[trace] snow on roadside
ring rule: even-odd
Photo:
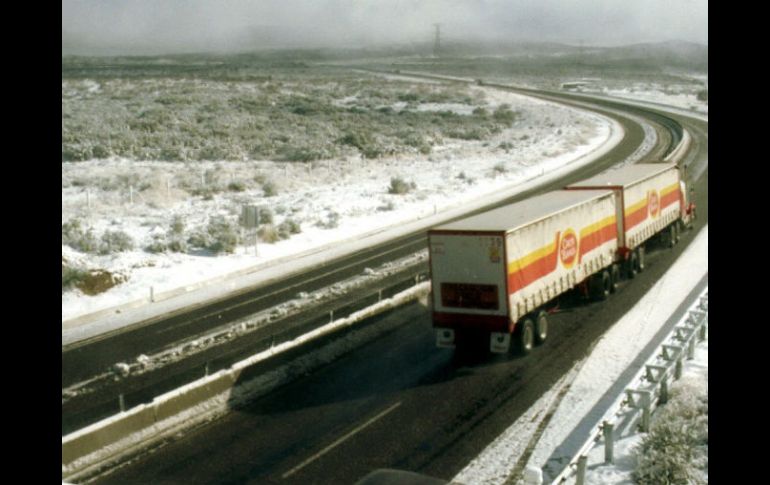
[[[634,433],[616,440],[613,449],[613,464],[604,464],[604,444],[598,445],[591,449],[588,455],[586,478],[586,483],[598,485],[633,485],[632,474],[636,466],[635,448],[646,435],[641,433]],[[694,360],[685,360],[682,378],[671,385],[671,390],[681,383],[699,388],[708,387],[708,341],[699,343],[696,347]],[[653,415],[652,421],[654,424],[656,415]]]
[[[598,148],[611,137],[611,122],[594,114],[511,93],[483,88],[490,109],[505,103],[520,114],[512,128],[487,141],[449,140],[429,155],[365,160],[330,161],[314,164],[259,162],[196,163],[140,162],[124,160],[102,160],[62,165],[62,222],[81,216],[97,236],[107,230],[120,230],[130,235],[138,249],[110,255],[85,255],[63,244],[62,257],[69,263],[91,268],[103,268],[128,280],[106,292],[89,297],[76,290],[62,293],[62,321],[106,308],[149,297],[151,287],[157,293],[184,286],[289,255],[418,218],[470,201],[562,166]],[[303,232],[273,244],[258,243],[258,257],[253,246],[239,246],[235,254],[217,257],[179,253],[151,254],[140,249],[150,242],[154,234],[165,233],[173,215],[181,215],[188,229],[203,227],[212,214],[235,218],[243,204],[256,204],[273,210],[276,224],[288,218],[300,224]],[[277,195],[268,197],[260,191],[215,194],[210,200],[189,197],[173,182],[184,177],[200,177],[207,171],[217,171],[227,177],[267,175],[282,189]],[[96,188],[85,190],[83,180],[107,182],[130,174],[146,181],[146,191],[130,193]],[[387,193],[391,177],[400,177],[417,187],[403,196]],[[456,107],[436,105],[432,109],[452,109]]]
[[[568,462],[572,455],[567,451],[580,446],[587,436],[577,439],[580,443],[567,441],[587,414],[600,419],[606,410],[597,405],[603,396],[663,325],[674,310],[708,271],[708,226],[706,226],[677,261],[640,301],[607,332],[600,339],[585,359],[575,364],[576,376],[550,419],[547,427],[537,441],[528,460],[528,465],[540,468],[550,460]],[[507,429],[452,480],[461,483],[488,484],[504,484],[513,466],[524,453],[522,436],[532,436],[532,416],[543,418],[547,406],[559,390],[556,386],[527,412]],[[565,450],[563,456],[559,457],[559,450]]]

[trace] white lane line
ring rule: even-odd
[[[283,480],[287,478],[324,455],[350,438],[397,408],[402,404],[402,402],[398,402],[375,416],[337,440],[316,454],[312,456],[282,475]]]

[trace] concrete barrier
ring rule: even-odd
[[[249,385],[251,380],[259,380],[260,372],[252,374],[250,370],[259,368],[266,360],[281,356],[284,352],[297,350],[304,344],[349,328],[369,317],[415,300],[428,292],[429,283],[420,283],[407,290],[345,319],[340,319],[297,339],[293,345],[288,342],[235,364],[229,369],[223,370],[155,398],[152,403],[139,406],[62,437],[62,480],[77,480],[93,474],[99,468],[117,461],[144,445],[171,435],[182,427],[191,426],[227,412],[234,396],[238,400],[246,399],[254,390]],[[280,378],[272,378],[272,382],[280,382]]]
[[[145,429],[155,425],[155,410],[153,405],[141,405],[127,412],[110,418],[94,425],[62,438],[62,462],[63,468],[115,443],[139,429]]]

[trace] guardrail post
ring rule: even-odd
[[[333,310],[332,310],[328,313],[330,313],[330,321],[328,322],[332,323],[334,321]]]
[[[122,393],[120,394],[119,395],[119,404],[120,410],[121,412],[125,412],[126,409],[125,402],[124,394]]]
[[[208,376],[210,371],[209,366],[210,363],[207,361],[205,364],[205,372],[204,376]]]
[[[585,485],[585,479],[587,460],[587,455],[582,455],[578,458],[577,465],[577,470],[576,485]]]
[[[704,323],[702,323],[699,329],[699,340],[701,341],[705,341],[706,337],[706,324]]]
[[[667,403],[668,399],[668,378],[665,374],[660,381],[660,385],[659,404],[663,404]]]
[[[381,288],[378,292],[378,302],[381,302],[382,300],[382,290]]]
[[[676,361],[674,373],[674,378],[677,380],[681,378],[683,365],[681,356],[679,356]]]
[[[603,429],[604,438],[605,442],[605,463],[613,463],[614,457],[614,424],[608,421],[604,421],[602,429]]]
[[[154,293],[154,287],[152,286],[150,286],[150,302],[155,302]]]
[[[689,340],[688,347],[687,357],[689,361],[690,360],[694,359],[695,355],[695,340],[696,339],[692,338]]]
[[[649,392],[642,393],[642,412],[641,427],[641,431],[646,433],[649,432],[651,412],[651,401]]]

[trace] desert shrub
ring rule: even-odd
[[[222,217],[210,217],[206,231],[210,237],[210,241],[207,248],[215,253],[233,253],[239,241],[238,231],[236,226]]]
[[[505,123],[509,125],[514,122],[518,114],[510,109],[510,105],[506,104],[501,104],[503,105],[498,106],[493,113],[493,118],[497,121]]]
[[[287,147],[282,149],[278,159],[285,161],[298,162],[308,162],[327,158],[327,154],[322,150],[306,147]]]
[[[500,142],[499,148],[505,150],[506,152],[512,149],[513,149],[513,144],[509,142],[502,142],[501,144]]]
[[[472,111],[472,115],[479,117],[484,117],[488,116],[488,111],[483,107],[477,107]]]
[[[80,268],[72,267],[62,265],[62,292],[66,291],[84,282],[88,275],[87,271]]]
[[[326,229],[333,229],[338,227],[340,216],[336,211],[330,211],[326,218],[321,220],[317,222],[316,226]]]
[[[103,233],[99,245],[99,253],[103,255],[132,250],[134,247],[134,242],[130,235],[129,235],[123,231],[112,231],[108,230]]]
[[[266,224],[258,229],[257,233],[259,237],[259,239],[267,243],[275,243],[281,239],[278,230],[271,224]]]
[[[493,167],[494,172],[497,173],[501,174],[506,172],[508,170],[503,162],[500,162]]]
[[[241,192],[246,190],[246,184],[240,181],[233,181],[229,183],[227,187],[229,191],[237,192]]]
[[[109,157],[111,153],[110,152],[107,148],[99,144],[97,144],[92,147],[92,155],[94,158],[98,158],[103,159]]]
[[[699,101],[703,101],[707,102],[708,100],[708,89],[704,89],[697,92],[696,97]]]
[[[185,225],[184,218],[180,215],[175,215],[172,219],[169,229],[169,233],[175,235],[182,235],[185,229]]]
[[[648,485],[664,483],[671,484],[706,484],[705,475],[708,468],[708,389],[694,385],[687,385],[686,381],[681,381],[672,387],[670,400],[655,418],[649,433],[636,448],[637,466],[633,473],[634,482],[643,485]]]
[[[463,130],[451,130],[447,132],[447,136],[458,139],[469,140],[482,140],[486,137],[486,133],[483,129],[475,127],[467,128]]]
[[[299,223],[291,219],[285,219],[277,228],[278,234],[281,239],[288,239],[292,235],[301,233],[301,227]]]
[[[278,192],[276,184],[271,181],[266,181],[262,186],[263,192],[266,198],[267,197],[271,197],[277,195]]]
[[[82,252],[89,253],[97,252],[98,248],[98,242],[94,234],[92,229],[84,229],[81,221],[75,218],[62,224],[62,243]]]
[[[144,248],[146,252],[155,253],[164,253],[168,250],[168,246],[166,242],[166,238],[162,235],[156,234],[152,236],[152,241]]]
[[[171,223],[165,235],[155,234],[150,244],[145,247],[146,251],[154,253],[169,252],[167,251],[178,252],[187,252],[187,242],[184,237],[184,230],[185,226],[183,216],[177,215],[172,218]],[[206,247],[210,242],[209,238],[207,243],[199,247]]]
[[[413,182],[408,183],[399,177],[392,177],[390,185],[387,193],[393,194],[402,195],[407,193],[416,188],[416,184]]]

